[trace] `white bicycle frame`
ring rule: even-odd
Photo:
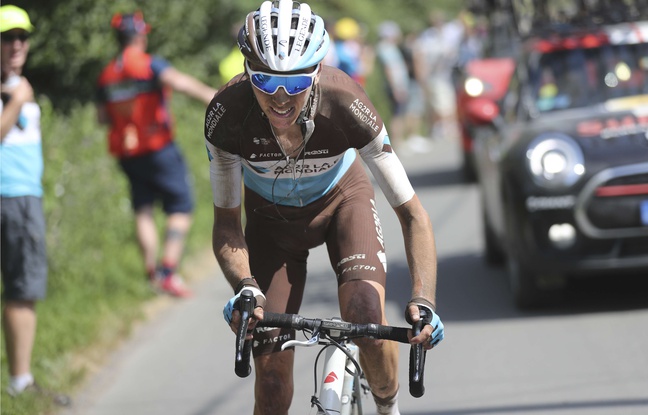
[[[319,400],[322,406],[327,410],[329,414],[352,415],[362,415],[362,407],[360,401],[358,380],[356,375],[357,369],[344,352],[336,347],[329,347],[326,351],[322,376],[322,380],[320,386]],[[358,347],[352,343],[347,343],[343,346],[346,347],[355,360],[358,361]],[[320,411],[317,415],[325,414]]]
[[[354,363],[342,350],[334,346],[329,346],[325,351],[323,370],[319,388],[319,394],[318,399],[321,406],[326,412],[318,409],[317,415],[362,415],[360,375]],[[285,343],[281,349],[294,346],[311,347],[319,344],[317,339],[310,339],[306,341],[291,340]],[[356,362],[359,362],[359,348],[351,342],[344,342],[340,345],[345,348]]]

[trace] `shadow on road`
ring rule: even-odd
[[[424,187],[457,186],[455,185],[475,185],[472,183],[467,182],[460,168],[451,168],[451,169],[431,171],[408,173],[409,178],[412,185],[416,189]]]
[[[644,309],[648,309],[648,277],[641,275],[606,275],[569,281],[561,301],[541,309],[529,311],[523,311],[516,308],[512,299],[504,269],[488,267],[481,256],[475,254],[439,258],[438,271],[437,304],[444,321],[474,321],[536,317],[541,316],[563,315]],[[309,273],[307,286],[304,299],[304,304],[318,305],[325,304],[337,306],[337,294],[335,277],[329,271]],[[387,300],[402,309],[412,296],[409,272],[406,262],[392,261],[388,263]]]
[[[535,404],[487,407],[468,409],[457,409],[437,411],[429,411],[409,415],[434,415],[438,414],[451,415],[466,415],[489,414],[524,413],[536,413],[539,411],[559,411],[572,410],[595,409],[599,410],[603,408],[617,409],[626,408],[641,408],[648,407],[648,399],[621,399],[619,400],[607,400],[576,402],[544,403]]]
[[[564,315],[628,310],[648,308],[648,277],[640,275],[609,275],[569,281],[562,300],[557,304],[533,311],[521,311],[514,306],[508,286],[504,269],[487,267],[480,255],[461,255],[439,258],[438,273],[437,303],[444,321],[470,321],[519,318],[553,315]],[[387,300],[402,305],[406,304],[411,294],[409,279],[409,271],[405,262],[392,261],[389,265],[387,288]]]

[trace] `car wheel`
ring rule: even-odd
[[[484,256],[485,262],[489,265],[495,265],[493,266],[502,265],[505,261],[506,256],[500,245],[489,221],[488,221],[486,213],[483,207],[482,208],[482,221],[484,245]],[[482,201],[482,206],[485,205]]]
[[[526,263],[521,261],[518,253],[520,236],[515,233],[523,227],[517,223],[514,213],[515,209],[511,206],[512,196],[512,186],[510,182],[506,182],[503,187],[506,191],[504,197],[507,206],[506,219],[506,244],[505,252],[508,278],[515,304],[520,309],[529,309],[542,307],[557,299],[562,291],[565,280],[562,276],[543,273],[538,272]]]
[[[521,262],[513,255],[509,255],[507,259],[507,268],[509,283],[511,289],[515,304],[520,309],[530,309],[539,308],[548,305],[557,301],[562,293],[565,280],[559,276],[550,276],[540,274]]]

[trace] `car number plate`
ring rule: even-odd
[[[645,200],[641,202],[640,207],[641,219],[642,223],[644,226],[648,226],[648,200]]]

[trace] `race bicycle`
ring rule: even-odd
[[[362,397],[370,392],[358,359],[358,348],[353,342],[354,338],[364,337],[389,340],[409,344],[408,329],[404,328],[374,324],[362,324],[346,322],[338,318],[320,319],[305,318],[299,315],[264,312],[264,319],[257,322],[257,327],[288,328],[304,332],[306,341],[291,340],[282,345],[282,350],[292,347],[307,347],[318,346],[322,347],[315,360],[314,367],[315,389],[311,399],[311,407],[317,407],[317,415],[362,415]],[[239,377],[247,377],[251,373],[250,358],[252,340],[245,340],[248,327],[248,322],[253,313],[254,299],[250,290],[242,290],[237,309],[241,312],[241,323],[238,328],[236,339],[235,372]],[[411,395],[418,398],[424,395],[424,370],[426,350],[422,345],[411,345],[409,360],[409,391]],[[426,310],[421,310],[421,320],[411,328],[413,337],[418,335],[422,329]],[[322,376],[319,383],[317,377],[318,361],[324,352],[324,359]]]

